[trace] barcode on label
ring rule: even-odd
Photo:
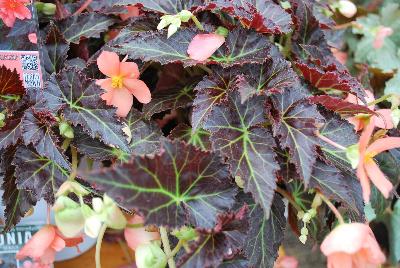
[[[23,70],[26,71],[37,71],[38,69],[38,56],[36,55],[21,55],[22,67]]]
[[[41,86],[41,81],[39,73],[25,73],[23,74],[24,86],[27,88],[40,88]]]

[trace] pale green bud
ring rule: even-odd
[[[37,11],[40,12],[41,12],[45,3],[41,2],[35,2],[34,4]]]
[[[317,214],[317,213],[316,209],[313,208],[309,210],[308,213],[309,213],[311,218],[314,218]]]
[[[179,14],[178,12],[179,17],[182,22],[187,22],[191,19],[193,15],[190,11],[186,10],[182,10]]]
[[[0,128],[4,127],[5,123],[6,115],[4,113],[0,113]]]
[[[302,219],[303,218],[305,214],[304,211],[299,211],[297,214],[297,218],[300,219]]]
[[[167,263],[167,256],[156,242],[153,242],[149,243],[143,244],[137,247],[135,251],[135,256],[136,266],[139,268],[162,268],[166,267]]]
[[[312,217],[310,213],[308,212],[306,212],[303,217],[302,220],[304,223],[308,223],[310,222]]]
[[[56,196],[68,195],[70,193],[74,193],[78,196],[84,196],[89,194],[90,192],[83,187],[82,185],[75,181],[67,180],[69,181],[65,181],[59,188],[56,194]]]
[[[171,24],[172,21],[174,17],[171,15],[165,15],[161,17],[161,20],[157,27],[158,30],[164,29],[166,27]]]
[[[180,27],[175,26],[177,25],[171,24],[170,24],[168,28],[168,33],[167,38],[169,38],[174,34],[176,33],[179,28]]]
[[[74,137],[74,131],[72,127],[66,122],[61,122],[59,125],[59,131],[62,136],[66,138],[73,139]]]
[[[346,148],[346,156],[349,161],[350,161],[352,168],[356,169],[359,163],[359,144],[355,144]]]
[[[54,15],[56,12],[56,5],[51,3],[44,3],[41,9],[41,12],[46,15]]]
[[[239,187],[243,189],[245,184],[245,182],[242,178],[241,176],[235,176],[235,182],[237,185]]]
[[[227,28],[220,26],[219,26],[215,32],[217,34],[222,36],[227,37],[229,33],[229,30]]]
[[[299,238],[300,242],[304,244],[305,244],[307,240],[307,236],[303,235],[302,234]]]
[[[103,224],[99,216],[95,215],[93,215],[85,220],[84,230],[85,234],[92,238],[96,238],[99,234],[102,224]]]
[[[63,235],[68,238],[75,237],[81,232],[84,227],[85,221],[81,208],[79,204],[68,197],[64,196],[57,197],[57,199],[53,207],[55,217],[55,221],[57,226]]]
[[[285,9],[290,9],[291,7],[291,5],[289,1],[284,1],[280,2],[281,7]]]
[[[308,229],[304,226],[305,227],[302,227],[300,232],[301,234],[302,235],[307,236],[309,232],[308,233]]]

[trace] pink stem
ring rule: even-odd
[[[316,136],[319,138],[329,144],[341,150],[345,151],[346,149],[345,147],[337,143],[322,135],[318,132],[317,131]]]
[[[50,214],[51,208],[49,204],[47,206],[47,225],[51,224],[50,223]]]

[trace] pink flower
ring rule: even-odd
[[[389,27],[380,26],[379,29],[376,34],[375,37],[373,44],[373,46],[375,49],[379,49],[383,46],[385,38],[393,34],[393,29]]]
[[[372,106],[367,107],[375,111],[377,115],[373,115],[375,126],[379,128],[386,129],[392,129],[394,126],[391,115],[391,109],[381,109],[375,110],[375,105],[370,105]],[[362,130],[369,121],[370,115],[360,114],[346,119],[355,126],[355,130],[358,131]],[[353,94],[348,94],[345,101],[356,104],[363,105],[365,104]],[[369,90],[365,90],[367,103],[375,101],[373,93]]]
[[[274,268],[297,268],[299,263],[298,264],[298,260],[295,257],[291,256],[279,256],[275,263]]]
[[[142,103],[149,103],[151,100],[150,90],[144,82],[138,79],[140,75],[137,64],[133,62],[125,62],[125,59],[120,63],[119,56],[113,52],[103,51],[97,59],[97,64],[101,72],[109,78],[97,80],[96,84],[97,84],[107,92],[100,97],[109,105],[117,106],[117,116],[126,117],[132,107],[133,101],[133,95]]]
[[[197,34],[190,43],[187,52],[190,58],[194,60],[202,62],[206,60],[213,55],[216,50],[225,42],[225,37],[214,33],[208,34]]]
[[[46,225],[36,233],[34,235],[27,244],[22,247],[16,255],[16,258],[20,260],[29,257],[39,264],[44,265],[49,265],[53,263],[55,259],[55,254],[65,248],[66,244],[64,240],[57,234],[57,228],[52,225]]]
[[[31,43],[37,44],[37,37],[36,33],[30,33],[29,35],[28,33],[28,38]]]
[[[385,256],[382,252],[376,240],[372,231],[368,225],[360,223],[352,223],[348,224],[342,224],[335,228],[324,240],[320,247],[323,254],[327,256],[328,260],[327,268],[370,268],[377,267],[385,262]]]
[[[147,230],[143,227],[135,228],[130,227],[126,227],[124,233],[125,238],[129,247],[134,250],[140,245],[151,242],[151,241],[160,239],[160,236],[158,232],[153,232],[145,231]],[[131,224],[142,224],[144,223],[144,219],[140,216],[139,215],[135,215],[135,216],[130,219],[129,219],[128,223]]]
[[[138,17],[140,12],[139,8],[135,6],[127,6],[126,9],[128,11],[127,13],[123,13],[119,15],[122,20],[124,21],[129,19],[130,18],[134,17]]]
[[[31,19],[31,14],[30,10],[25,6],[30,3],[30,0],[1,0],[0,3],[0,17],[3,21],[8,27],[13,27],[14,24],[16,19],[17,18],[21,20],[26,19]]]
[[[384,151],[400,147],[400,137],[393,137],[381,138],[369,144],[375,126],[374,121],[374,116],[370,120],[371,122],[366,126],[361,135],[359,143],[359,162],[357,168],[357,176],[359,179],[362,187],[364,202],[369,203],[370,194],[371,192],[369,178],[373,183],[387,199],[393,187],[392,183],[388,180],[375,162],[373,157]]]

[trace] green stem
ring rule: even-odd
[[[102,242],[105,232],[107,228],[107,225],[105,224],[103,224],[100,230],[99,234],[97,238],[96,249],[95,254],[95,258],[96,268],[101,268],[101,248]]]
[[[341,150],[346,151],[346,148],[343,146],[335,142],[324,136],[319,133],[319,131],[318,131],[315,133],[317,137],[329,144]]]
[[[330,200],[320,193],[317,194],[321,197],[321,198],[328,206],[335,215],[338,220],[340,224],[344,224],[345,222],[342,216],[335,206],[334,205]]]
[[[63,141],[62,148],[63,150],[67,150],[71,142],[71,139],[67,138]]]
[[[160,232],[161,238],[163,245],[164,251],[168,257],[172,255],[172,253],[168,237],[168,235],[167,231],[165,227],[160,227]],[[169,258],[168,261],[169,268],[176,268],[176,266],[175,262],[173,258]]]
[[[387,94],[389,95],[385,95],[377,99],[372,102],[368,103],[367,106],[372,106],[377,104],[381,102],[386,100],[392,96],[391,94]]]
[[[286,192],[286,191],[279,187],[278,186],[275,190],[276,192],[280,194],[289,201],[289,203],[299,212],[304,210],[295,202],[295,201],[290,194]]]
[[[198,17],[192,16],[192,19],[196,26],[202,31],[204,31],[204,28],[197,18]]]
[[[184,244],[185,242],[183,240],[179,240],[178,243],[173,250],[172,249],[171,255],[168,256],[168,259],[172,258],[177,254]]]

